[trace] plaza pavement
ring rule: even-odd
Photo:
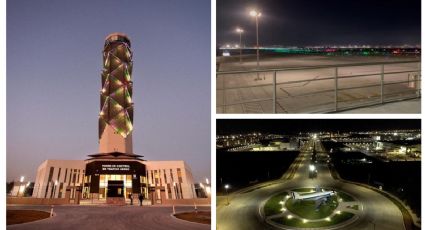
[[[47,219],[21,224],[7,226],[7,229],[14,230],[64,230],[87,229],[118,230],[130,230],[134,229],[143,230],[168,230],[173,229],[180,230],[203,230],[210,229],[210,225],[194,223],[178,219],[172,216],[172,206],[116,206],[92,206],[65,205],[61,206],[54,206],[54,216]],[[50,206],[30,206],[14,205],[6,207],[9,209],[22,209],[41,210],[50,212]],[[195,209],[191,206],[175,206],[176,212],[189,212]],[[198,211],[205,211],[210,210],[210,206],[198,206]]]

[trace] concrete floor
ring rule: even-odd
[[[413,100],[408,100],[404,101],[388,103],[381,105],[372,106],[361,108],[344,111],[339,112],[339,113],[348,114],[393,114],[397,113],[406,114],[417,114],[421,113],[421,100],[419,99],[411,99]]]
[[[334,77],[337,70],[338,74],[338,109],[344,110],[351,108],[380,103],[381,99],[381,66],[377,65],[370,66],[356,66],[333,68],[325,68],[302,70],[284,70],[276,73],[276,98],[276,113],[320,113],[333,112],[335,108],[335,82]],[[258,75],[254,73],[243,73],[218,75],[216,79],[216,113],[273,113],[273,89],[272,85],[273,79],[273,72],[263,72]],[[284,68],[306,66],[316,66],[359,63],[406,61],[421,61],[417,59],[397,57],[392,58],[384,57],[335,57],[313,56],[297,56],[295,57],[288,57],[264,59],[261,62],[261,68]],[[416,72],[388,74],[391,72],[412,71],[418,70],[418,63],[385,64],[384,82],[389,85],[383,85],[384,102],[408,98],[414,98],[418,96],[416,90],[421,87],[419,82],[415,84],[414,79]],[[220,71],[250,70],[255,69],[255,60],[248,60],[243,63],[223,61],[220,65]],[[410,110],[400,109],[391,110],[387,113],[417,113],[417,107]],[[410,81],[404,83],[390,84],[397,81]],[[363,87],[354,89],[343,89],[349,87]],[[354,75],[365,75],[357,77],[350,77]]]
[[[11,225],[7,226],[7,229],[33,230],[38,229],[55,230],[60,229],[60,230],[90,229],[117,230],[146,229],[159,230],[179,229],[184,230],[188,229],[201,230],[205,230],[210,229],[210,225],[194,223],[178,219],[172,216],[172,206],[142,206],[144,207],[134,206],[79,206],[75,206],[54,206],[54,212],[56,215],[50,218],[38,221],[23,224]],[[50,206],[8,206],[7,209],[30,209],[50,211]],[[184,212],[193,211],[195,208],[188,206],[176,207],[176,212]],[[210,210],[210,207],[198,206],[198,210]]]

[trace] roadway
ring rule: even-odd
[[[76,205],[74,206],[69,205],[65,206],[54,206],[54,216],[50,218],[38,221],[21,224],[7,226],[7,229],[14,230],[26,230],[41,229],[52,230],[61,229],[65,230],[84,229],[128,230],[131,229],[149,229],[160,230],[179,229],[184,230],[188,229],[203,230],[210,229],[210,225],[194,223],[178,219],[172,216],[172,206],[154,206],[100,206],[80,206]],[[50,206],[8,206],[7,209],[26,209],[47,211],[50,212]],[[195,208],[188,206],[180,206],[176,208],[176,212],[186,212],[193,211]],[[210,207],[197,206],[199,211],[209,211]]]
[[[265,183],[260,186],[256,185],[256,189],[244,189],[229,195],[230,205],[225,205],[221,202],[217,202],[217,229],[224,230],[230,230],[241,229],[245,230],[254,229],[277,229],[266,223],[260,213],[261,205],[265,202],[272,196],[283,191],[299,188],[316,186],[343,191],[352,196],[361,203],[363,209],[358,216],[359,218],[350,224],[340,229],[361,229],[396,230],[405,229],[401,211],[388,199],[376,192],[367,188],[348,183],[344,183],[334,179],[331,174],[326,162],[316,164],[318,171],[317,177],[313,179],[309,177],[309,166],[311,162],[312,151],[310,148],[315,144],[319,158],[328,156],[323,146],[320,141],[311,139],[303,148],[298,157],[299,161],[295,160],[294,163],[297,169],[292,179],[287,179],[287,172],[283,176],[284,179]]]

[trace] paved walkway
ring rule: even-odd
[[[393,114],[397,113],[410,114],[417,114],[421,113],[421,100],[419,99],[411,99],[413,100],[408,100],[404,101],[388,103],[381,105],[372,106],[361,108],[339,112],[339,113],[348,114]]]
[[[165,207],[151,206],[149,207],[129,206],[55,206],[54,209],[55,216],[47,219],[23,224],[11,225],[7,226],[7,229],[21,229],[25,230],[44,229],[48,230],[67,229],[71,230],[78,229],[91,229],[114,230],[149,229],[156,230],[182,229],[183,230],[190,229],[199,230],[210,229],[210,225],[194,223],[178,219],[172,216],[172,207]],[[28,209],[50,211],[50,206],[8,206],[7,209]],[[176,212],[184,212],[193,211],[193,207],[176,207]],[[198,207],[198,210],[210,210],[210,207]]]

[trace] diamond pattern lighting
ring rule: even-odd
[[[106,39],[103,52],[103,70],[101,75],[102,81],[102,88],[100,92],[101,109],[99,115],[99,140],[107,125],[111,126],[116,132],[125,138],[133,131],[133,114],[132,91],[132,83],[131,79],[132,69],[132,53],[130,47],[131,45],[129,39],[124,34],[111,34]]]

